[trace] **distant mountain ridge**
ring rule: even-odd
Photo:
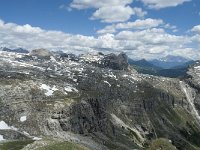
[[[168,77],[172,77],[172,78],[176,77],[180,77],[186,75],[188,68],[191,64],[195,63],[195,61],[186,59],[186,58],[178,56],[173,56],[169,55],[169,56],[160,59],[150,60],[150,61],[143,59],[135,61],[131,59],[129,59],[129,64],[133,66],[139,73],[149,74],[152,75]]]
[[[195,61],[179,56],[168,55],[168,56],[159,59],[149,60],[144,59],[138,60],[134,60],[130,58],[128,59],[128,63],[136,70],[140,73],[154,75],[159,76],[170,77],[174,78],[179,77],[186,75],[187,70],[188,66],[189,66],[195,62]],[[50,56],[54,55],[53,54],[53,52],[52,53],[47,50],[43,49],[37,49],[30,52],[28,50],[21,48],[12,49],[4,47],[2,47],[1,46],[0,51],[12,52],[17,53],[21,53],[28,54],[28,52],[31,56],[33,55],[39,57],[37,58],[42,58],[44,57],[50,59]],[[54,52],[55,53],[60,55],[60,57],[72,57],[70,55],[63,52]],[[118,67],[114,64],[117,63],[114,61],[112,65],[113,65],[116,67]],[[115,56],[109,55],[110,58],[114,57]],[[76,59],[74,55],[72,60]],[[108,58],[109,61],[112,59]],[[61,55],[60,53],[61,53],[63,54]],[[107,63],[103,64],[106,65],[106,64]],[[125,62],[120,62],[123,63]]]
[[[1,47],[0,50],[3,51],[11,52],[22,53],[29,53],[29,51],[25,49],[21,48],[11,49],[5,47]]]
[[[130,65],[134,67],[139,73],[150,74],[154,75],[155,74],[159,71],[157,70],[161,70],[163,69],[159,67],[152,64],[146,60],[144,59],[138,60],[136,61],[129,58],[128,60]]]
[[[168,56],[158,59],[156,59],[149,61],[150,63],[156,66],[160,67],[164,69],[169,69],[174,67],[179,66],[192,60],[179,56],[168,55]]]

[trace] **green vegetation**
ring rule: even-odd
[[[155,109],[153,113],[150,115],[148,115],[152,118],[152,122],[155,129],[158,137],[164,137],[169,138],[173,141],[173,145],[174,145],[178,148],[176,149],[191,150],[199,150],[200,142],[200,135],[199,126],[194,117],[183,108],[173,108],[169,107],[163,103],[159,105],[159,107]],[[165,150],[165,147],[161,149]],[[162,127],[165,126],[165,129]],[[168,136],[165,135],[168,134]]]
[[[148,68],[149,67],[144,67],[133,65],[132,65],[134,69],[138,71],[140,73],[153,75],[157,76],[161,76],[174,78],[181,77],[185,75],[186,75],[187,69],[187,68],[170,69],[159,69],[150,67]]]
[[[41,148],[36,149],[38,150],[88,150],[88,149],[84,147],[73,143],[67,142],[58,142],[60,143],[56,143],[51,145],[51,144],[43,147]]]
[[[194,144],[199,147],[200,147],[200,130],[199,132],[198,128],[196,128],[195,124],[194,124],[191,122],[186,122],[186,127],[185,127],[181,129],[180,128],[180,133],[190,142]]]
[[[0,150],[20,150],[25,147],[25,146],[34,142],[33,140],[23,140],[19,141],[11,141],[3,143],[0,143]]]
[[[173,67],[168,68],[170,69],[164,69],[166,68],[159,67],[144,59],[136,61],[135,61],[131,59],[128,60],[130,65],[136,70],[140,73],[153,75],[160,76],[175,78],[184,76],[185,75],[186,75],[187,70],[188,66],[194,63],[193,61],[189,61],[185,63],[181,64],[177,65],[179,66]]]
[[[172,145],[168,139],[160,138],[155,140],[151,143],[151,144],[149,149],[147,150],[160,150],[158,149],[163,150],[176,150],[176,147]]]

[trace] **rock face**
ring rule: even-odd
[[[49,51],[45,49],[34,49],[36,50],[32,50],[30,53],[30,56],[35,56],[39,58],[50,58],[51,55],[52,57],[52,53]]]
[[[127,54],[121,53],[117,56],[114,54],[110,54],[105,56],[102,61],[100,66],[104,68],[110,68],[114,70],[127,70],[128,68],[128,57],[125,55]]]
[[[193,93],[191,94],[192,96],[192,100],[195,106],[195,109],[196,107],[199,114],[200,110],[200,62],[198,61],[188,69],[187,75],[188,75],[186,79],[185,80],[190,86],[191,87],[193,88]]]
[[[7,52],[0,52],[0,119],[8,124],[8,126],[14,126],[20,134],[28,133],[27,138],[34,136],[41,137],[53,136],[65,140],[76,142],[82,144],[91,149],[146,149],[154,139],[162,137],[172,141],[172,144],[178,149],[197,149],[200,147],[199,143],[200,131],[200,122],[198,112],[198,89],[190,84],[194,79],[189,71],[190,78],[186,78],[182,81],[175,79],[139,74],[134,70],[130,68],[127,62],[127,58],[125,54],[113,55],[115,54],[105,55],[101,54],[76,56],[69,55],[49,53],[45,51],[45,55],[39,52],[39,56],[48,56],[51,58],[42,60],[34,57],[38,55],[37,51],[30,55],[22,54],[11,54]],[[27,119],[22,121],[22,117]],[[9,140],[8,134],[6,134]]]

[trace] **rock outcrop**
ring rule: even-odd
[[[39,58],[50,58],[51,55],[52,57],[52,53],[49,51],[45,49],[34,49],[36,50],[32,50],[30,53],[30,56],[35,56]]]
[[[128,58],[125,53],[120,53],[117,57],[117,55],[110,53],[112,54],[105,55],[101,62],[101,65],[100,66],[104,68],[110,68],[114,70],[127,70],[128,68]]]

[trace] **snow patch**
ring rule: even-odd
[[[57,91],[58,90],[55,85],[51,88],[51,87],[45,84],[43,84],[39,87],[43,90],[47,90],[46,91],[45,95],[48,96],[49,96],[53,95],[54,91]]]
[[[111,71],[109,75],[107,75],[111,78],[113,78],[117,79],[116,75],[114,75]]]
[[[77,79],[73,79],[74,83],[75,82],[79,81]]]
[[[200,66],[197,66],[193,68],[196,68],[194,69],[200,70]]]
[[[0,130],[5,130],[10,129],[12,128],[8,126],[4,121],[0,121]]]
[[[103,57],[103,56],[96,54],[87,54],[80,57],[80,58],[86,61],[87,62],[95,62],[100,63],[100,61]]]
[[[52,56],[50,56],[50,60],[53,62],[56,62],[56,59]]]
[[[105,84],[106,82],[109,86],[110,88],[111,86],[111,85],[108,81],[104,81]]]
[[[27,120],[27,116],[22,116],[20,119],[21,122],[23,122]]]
[[[66,92],[78,92],[78,90],[74,87],[72,85],[68,85],[64,88]]]
[[[43,138],[36,137],[31,138],[34,140],[41,140]]]
[[[0,135],[0,141],[6,140],[3,138],[3,135]]]
[[[9,130],[9,129],[17,131],[18,129],[13,126],[8,126],[4,121],[0,121],[0,130]]]
[[[129,75],[125,74],[124,73],[123,77],[129,77]]]

